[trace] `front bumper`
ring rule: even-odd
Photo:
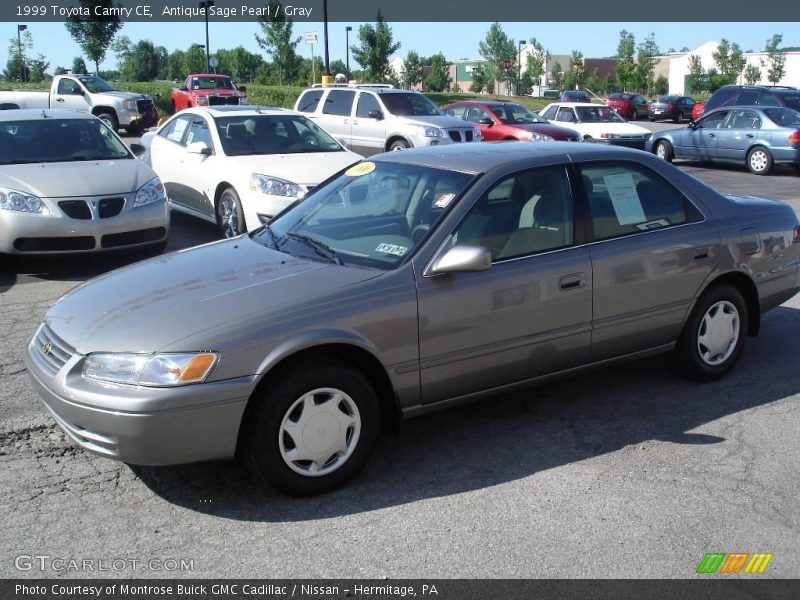
[[[153,126],[158,122],[158,113],[153,104],[153,109],[142,113],[135,110],[120,110],[117,115],[120,127],[133,127],[142,129]]]
[[[134,208],[128,208],[133,202],[133,195],[127,193],[124,197],[124,207],[118,215],[100,219],[95,211],[90,218],[71,218],[62,210],[59,199],[44,199],[49,215],[33,214],[4,210],[0,211],[0,253],[15,254],[57,254],[75,252],[94,252],[154,244],[166,240],[169,233],[169,210],[167,202],[159,202]],[[84,199],[92,206],[96,199]]]
[[[34,387],[56,421],[73,441],[81,447],[99,455],[138,465],[166,465],[232,458],[235,454],[240,424],[249,397],[255,385],[255,376],[170,388],[155,388],[109,384],[84,379],[80,374],[84,357],[74,353],[57,372],[42,354],[40,331],[36,333],[25,351],[25,361]],[[49,336],[55,338],[51,352],[62,351],[66,344],[49,331]]]

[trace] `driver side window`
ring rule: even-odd
[[[71,79],[63,78],[59,82],[57,93],[67,95],[74,94],[80,90],[79,84],[75,81]]]

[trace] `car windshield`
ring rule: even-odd
[[[784,94],[783,98],[785,106],[796,111],[800,111],[800,94]]]
[[[215,123],[224,153],[229,156],[278,154],[290,154],[344,151],[341,145],[327,133],[309,119],[299,115],[239,115],[227,117],[217,117]]]
[[[231,79],[227,77],[195,77],[190,80],[192,89],[195,90],[218,89],[235,89]]]
[[[252,234],[253,239],[284,252],[319,261],[384,270],[394,269],[410,256],[428,232],[434,228],[448,209],[455,205],[476,175],[431,168],[377,161],[357,163],[315,190],[304,199]]]
[[[791,127],[793,128],[800,127],[800,112],[791,109],[783,108],[766,108],[762,111],[776,124],[783,127]]]
[[[580,122],[626,122],[616,111],[609,107],[597,105],[599,106],[585,107],[577,107],[576,109]]]
[[[119,91],[104,80],[97,77],[88,76],[79,78],[80,82],[92,93],[101,93]]]
[[[397,116],[429,116],[444,115],[445,113],[429,99],[425,95],[414,93],[386,93],[379,96],[390,113]]]
[[[541,117],[535,114],[523,106],[516,104],[489,105],[489,107],[504,124],[531,123],[546,123],[547,121]]]
[[[100,119],[47,119],[11,121],[0,122],[0,165],[123,159],[134,158],[115,134]]]

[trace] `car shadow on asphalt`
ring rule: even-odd
[[[796,178],[800,173],[794,167],[783,165],[775,165],[770,173],[766,176],[762,176],[749,173],[747,167],[743,164],[717,162],[713,163],[687,159],[675,159],[674,166],[683,167],[689,167],[697,169],[711,169],[721,171],[737,172],[751,175],[755,178],[767,177],[768,178]]]
[[[210,515],[236,520],[281,522],[322,519],[380,509],[487,488],[535,475],[539,472],[655,441],[683,445],[721,444],[726,439],[693,430],[718,419],[780,400],[800,392],[800,372],[797,368],[796,340],[800,334],[800,310],[782,306],[765,315],[760,336],[748,339],[746,351],[734,371],[720,381],[706,384],[690,383],[672,371],[668,357],[663,356],[596,371],[519,393],[446,410],[405,422],[396,435],[383,435],[363,472],[352,482],[337,491],[310,498],[288,498],[254,480],[240,464],[231,461],[171,467],[131,467],[145,485],[168,502]]]
[[[156,255],[153,250],[143,249],[128,249],[89,254],[26,256],[0,255],[0,294],[15,286],[41,280],[82,282],[111,271]],[[178,250],[213,241],[220,238],[217,228],[212,224],[173,210],[171,214],[171,228],[167,252]]]

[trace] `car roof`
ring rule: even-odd
[[[600,144],[578,144],[573,142],[521,143],[510,142],[490,142],[423,147],[399,152],[389,152],[369,158],[369,161],[416,165],[474,174],[483,173],[505,164],[517,161],[529,161],[529,167],[535,167],[541,164],[552,164],[552,157],[577,156],[607,152],[616,157],[621,154],[627,156],[641,156],[641,151],[618,147],[610,147]]]
[[[295,111],[279,107],[244,105],[219,105],[221,106],[203,107],[192,107],[186,111],[195,114],[208,114],[215,117],[220,116],[228,116],[232,114],[248,116],[265,115],[273,115],[300,114]]]
[[[380,94],[411,94],[422,95],[421,93],[414,90],[406,90],[395,88],[386,88],[372,87],[367,84],[359,86],[343,86],[324,88],[317,87],[315,88],[307,88],[301,93],[305,93],[309,91],[329,91],[333,90],[348,91],[353,91],[372,92]]]
[[[35,120],[51,118],[66,119],[80,119],[87,120],[96,118],[88,112],[68,109],[15,109],[13,110],[4,110],[0,111],[0,122],[27,120]]]
[[[232,78],[228,75],[220,74],[199,73],[195,74],[191,74],[187,75],[187,78],[194,77],[198,77],[223,78],[227,78],[231,79]]]
[[[608,108],[605,105],[597,103],[575,102],[568,103],[562,102],[555,102],[548,105],[548,107],[553,106],[565,106],[569,108],[582,107],[599,107]]]

